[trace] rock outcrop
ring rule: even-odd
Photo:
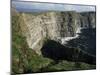
[[[20,24],[21,30],[24,36],[26,37],[27,41],[28,44],[30,48],[31,48],[37,52],[41,49],[45,40],[45,39],[54,40],[58,42],[62,41],[59,39],[66,37],[74,37],[76,34],[79,28],[95,28],[96,23],[95,20],[96,13],[94,12],[84,12],[80,13],[73,11],[60,11],[62,12],[54,11],[43,12],[37,13],[23,13],[25,12],[21,13],[16,11],[14,7],[12,7],[12,16],[17,15],[19,16],[19,20],[18,21]]]
[[[44,38],[46,38],[52,40],[59,41],[59,39],[61,39],[63,37],[72,37],[76,35],[76,32],[78,28],[95,28],[95,12],[87,12],[79,13],[72,11],[60,12],[54,11],[52,12],[51,10],[50,12],[34,13],[21,13],[21,17],[23,20],[25,24],[24,26],[21,26],[22,30],[24,36],[26,36],[28,45],[29,45],[29,47],[37,51],[40,50],[44,42],[44,40],[43,42]]]
[[[81,14],[81,27],[88,28],[96,28],[96,20],[95,16],[96,18],[96,13],[94,12],[84,12],[79,14]]]

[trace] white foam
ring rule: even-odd
[[[61,43],[64,44],[67,42],[65,41],[71,41],[69,40],[75,39],[79,37],[79,33],[81,33],[81,29],[83,28],[78,28],[76,32],[76,35],[73,37],[65,37],[61,38]]]

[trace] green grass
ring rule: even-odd
[[[26,38],[22,36],[22,34],[20,28],[20,24],[21,20],[19,20],[19,16],[17,14],[16,16],[12,16],[12,72],[15,73],[21,73],[36,72],[40,70],[40,69],[46,66],[51,62],[52,62],[52,60],[47,58],[45,58],[36,54],[33,50],[28,47],[26,40]]]
[[[88,64],[81,62],[79,62],[75,63],[77,62],[72,62],[64,60],[63,60],[58,63],[53,65],[53,64],[43,69],[42,71],[52,72],[53,70],[53,72],[58,71],[66,71],[79,70],[84,70],[95,69],[95,67],[97,66]]]

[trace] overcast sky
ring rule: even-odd
[[[37,10],[54,10],[58,11],[56,10],[61,11],[73,11],[73,10],[78,12],[91,11],[95,11],[95,6],[91,6],[87,5],[88,6],[84,5],[74,5],[64,4],[60,4],[46,3],[40,3],[36,2],[38,3],[34,2],[27,2],[17,1],[19,0],[15,1],[14,0],[11,2],[13,3],[11,4],[15,6],[17,10],[22,11],[24,10],[25,11],[29,10],[27,11],[32,10],[32,11]]]

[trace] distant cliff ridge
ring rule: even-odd
[[[34,13],[23,13],[19,14],[21,15],[21,20],[22,18],[25,24],[22,26],[21,26],[23,34],[26,37],[27,41],[27,42],[30,48],[31,48],[38,51],[39,50],[40,50],[44,42],[43,43],[44,38],[45,38],[57,41],[59,42],[60,41],[59,39],[66,37],[73,37],[77,35],[78,32],[79,34],[80,30],[78,29],[87,28],[95,28],[95,16],[96,16],[95,12],[88,12],[78,13],[73,11],[59,12],[55,11],[51,12],[50,10],[50,12]]]

